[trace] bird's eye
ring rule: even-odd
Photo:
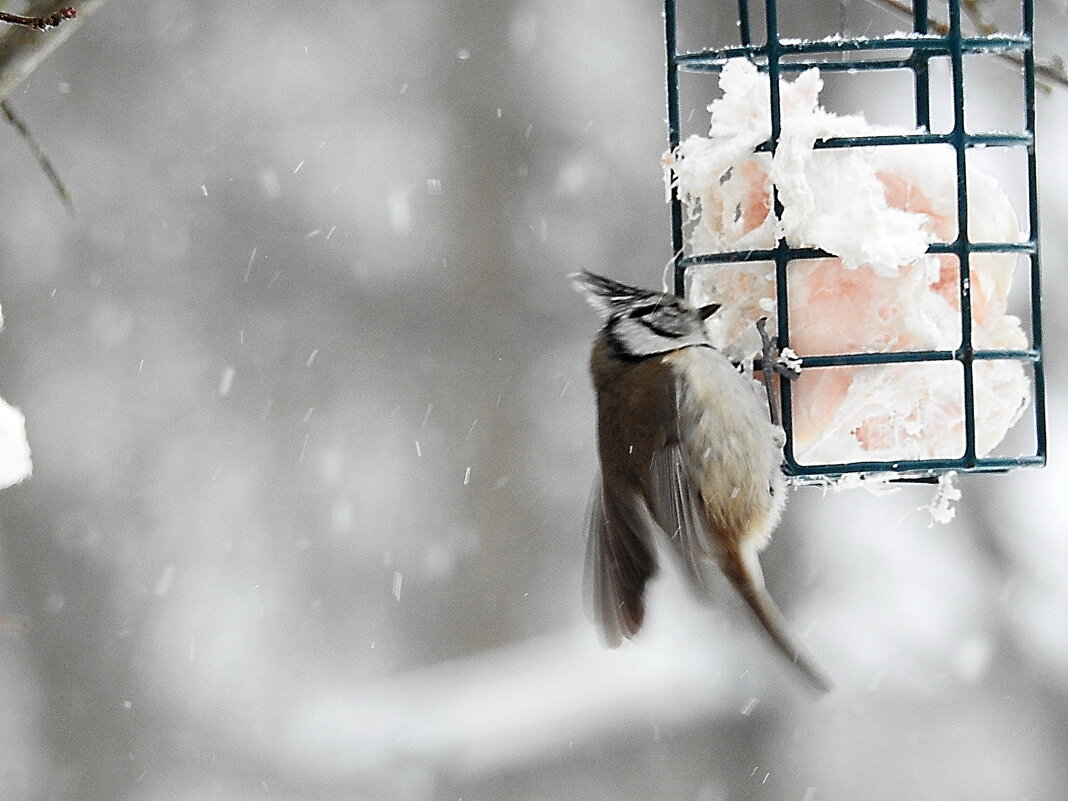
[[[628,316],[632,319],[635,319],[646,316],[655,312],[659,309],[664,309],[663,305],[658,303],[654,303],[652,304],[647,304],[634,307],[630,312]]]
[[[698,314],[702,320],[706,320],[721,308],[721,304],[712,303],[701,307],[697,310]]]

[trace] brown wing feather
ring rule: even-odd
[[[631,638],[641,626],[645,612],[644,596],[646,585],[657,569],[653,540],[655,524],[640,497],[613,497],[604,493],[599,476],[591,497],[588,519],[585,570],[585,584],[587,600],[605,643],[611,647],[617,647],[624,638]]]

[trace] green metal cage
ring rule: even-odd
[[[814,67],[851,74],[876,70],[909,70],[914,87],[914,133],[816,140],[815,148],[872,148],[908,144],[940,144],[952,146],[956,157],[957,195],[957,234],[956,241],[930,244],[928,253],[951,253],[959,260],[960,345],[952,350],[846,353],[804,358],[805,368],[955,361],[962,366],[965,450],[959,458],[810,464],[799,464],[793,449],[793,413],[790,383],[781,381],[780,398],[786,434],[784,471],[800,480],[823,480],[853,473],[868,474],[889,473],[906,480],[933,480],[945,472],[1003,472],[1018,467],[1046,464],[1046,430],[1041,328],[1035,140],[1035,64],[1033,48],[1034,0],[1023,0],[1021,33],[967,36],[962,32],[961,0],[948,0],[948,27],[932,33],[927,0],[912,3],[912,33],[878,38],[835,36],[814,41],[780,37],[778,0],[763,0],[765,43],[754,43],[750,0],[737,0],[739,43],[722,48],[678,53],[678,12],[676,0],[665,0],[668,132],[671,153],[680,145],[680,72],[718,73],[728,60],[743,56],[769,77],[771,137],[757,150],[774,154],[781,133],[780,76]],[[973,347],[969,259],[973,253],[1013,252],[1030,262],[1030,288],[1030,348],[1023,350],[984,350]],[[966,154],[973,148],[1018,148],[1026,151],[1029,236],[1026,241],[1003,243],[969,241]],[[985,360],[1014,360],[1031,365],[1034,451],[1016,456],[981,456],[977,455],[974,363]],[[1016,53],[1021,65],[1025,123],[1019,132],[966,131],[964,111],[964,56],[977,54],[998,57]],[[692,255],[686,253],[682,201],[672,180],[670,205],[675,293],[683,296],[688,272],[698,266],[757,261],[774,262],[779,347],[790,346],[788,265],[792,260],[834,257],[823,249],[790,247],[782,237],[772,249]],[[952,84],[953,124],[945,133],[931,132],[932,97],[930,63],[935,58],[948,62]],[[783,208],[773,187],[774,213],[780,215]]]

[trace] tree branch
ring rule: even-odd
[[[14,111],[7,100],[2,100],[0,104],[0,112],[16,130],[27,144],[60,200],[69,210],[73,212],[73,205],[71,193],[60,177],[57,171],[37,140],[24,122]]]
[[[1034,68],[1037,77],[1068,87],[1068,74],[1066,74],[1063,62],[1059,57],[1054,57],[1048,62],[1040,62],[1036,59]],[[961,7],[983,35],[991,35],[999,30],[983,18],[974,0],[966,0]],[[912,6],[902,0],[873,0],[905,16],[912,16]],[[1023,67],[1023,59],[1018,53],[995,53],[996,58],[1010,63],[1019,68]],[[949,34],[949,26],[933,18],[928,18],[928,26],[942,37]],[[1049,91],[1049,86],[1043,86],[1044,90]]]
[[[70,7],[66,7],[48,16],[26,16],[0,11],[0,21],[12,25],[23,26],[38,30],[45,30],[52,27],[56,27],[64,21],[76,17],[77,11]]]
[[[54,30],[45,32],[21,25],[8,28],[0,37],[0,100],[5,100],[12,91],[26,78],[57,48],[62,44],[84,23],[87,18],[104,4],[107,0],[82,0],[77,7],[77,15]],[[26,16],[30,18],[50,19],[55,15],[60,14],[71,0],[39,0],[26,9]]]

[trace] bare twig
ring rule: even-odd
[[[47,16],[26,16],[0,11],[0,21],[13,25],[23,26],[38,30],[43,30],[60,25],[63,21],[76,17],[77,11],[70,7],[65,7]]]
[[[54,0],[39,0],[28,7],[24,16],[0,12],[0,22],[6,22],[12,25],[0,35],[0,111],[26,142],[60,199],[69,209],[73,208],[70,193],[36,139],[7,102],[8,95],[24,80],[94,12],[107,0],[83,0],[77,10]],[[40,31],[61,25],[54,31],[42,36]]]
[[[1056,57],[1049,63],[1035,62],[1035,74],[1044,79],[1068,88],[1068,78],[1062,61]],[[998,29],[983,18],[974,0],[964,3],[965,11],[983,35],[997,34]],[[905,16],[912,17],[913,11],[911,6],[901,0],[872,0],[872,2],[879,3]],[[1023,68],[1023,58],[1017,53],[996,53],[997,58],[1011,63],[1018,68]],[[933,18],[927,18],[928,26],[939,35],[946,36],[949,32],[949,26]],[[1047,85],[1043,87],[1046,91],[1050,89]]]
[[[83,0],[78,4],[77,15],[46,35],[42,35],[39,31],[23,26],[11,26],[0,35],[0,100],[6,99],[14,88],[33,72],[51,53],[68,39],[106,0]],[[46,18],[62,11],[71,0],[63,2],[39,0],[26,9],[26,16]]]
[[[8,101],[0,101],[0,111],[8,121],[22,137],[32,152],[39,165],[44,172],[60,200],[69,210],[73,211],[73,202],[69,191],[51,162],[32,133],[21,118],[15,114]]]
[[[961,7],[978,31],[983,35],[992,35],[998,33],[997,26],[989,22],[985,17],[980,6],[979,0],[962,0]]]

